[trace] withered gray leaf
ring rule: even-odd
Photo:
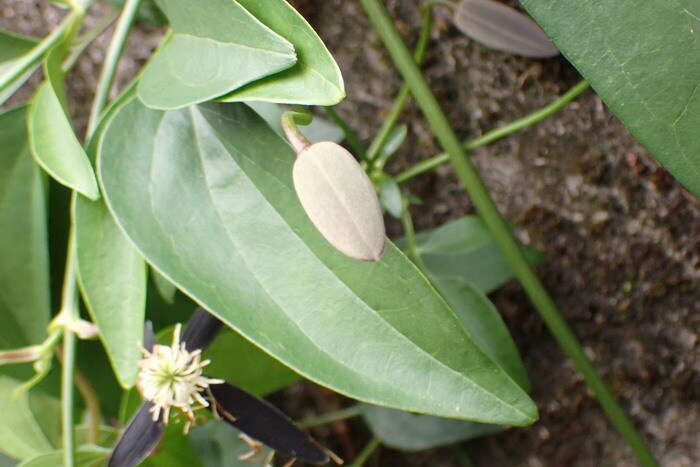
[[[457,28],[469,37],[491,48],[526,57],[539,58],[545,58],[557,55],[559,51],[535,22],[525,15],[501,3],[491,0],[462,0],[454,9],[453,22]]]

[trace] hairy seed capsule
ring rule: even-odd
[[[359,164],[349,152],[337,144],[329,142],[311,144],[299,152],[293,170],[293,178],[296,191],[300,201],[308,216],[319,231],[336,249],[353,258],[368,261],[378,261],[384,253],[385,234],[384,223],[376,193],[371,182]]]
[[[559,51],[542,30],[532,19],[505,5],[492,0],[462,0],[455,8],[453,20],[456,27],[469,37],[491,48],[526,57],[539,58],[545,58],[557,55]]]

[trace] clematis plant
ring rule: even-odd
[[[251,452],[241,458],[252,459],[260,449],[261,443],[292,459],[286,465],[291,466],[297,459],[313,465],[325,464],[332,458],[340,464],[341,460],[327,449],[321,446],[275,407],[263,400],[221,380],[205,377],[203,371],[210,361],[201,359],[201,352],[214,340],[223,324],[203,308],[198,307],[181,336],[179,323],[174,330],[172,344],[168,346],[156,343],[151,323],[146,323],[144,334],[144,357],[141,362],[136,386],[145,401],[129,422],[117,442],[108,463],[109,467],[134,467],[152,453],[163,435],[165,425],[180,412],[186,417],[185,433],[194,421],[195,411],[205,408],[243,433],[242,437],[251,448]]]

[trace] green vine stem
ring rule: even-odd
[[[324,107],[324,110],[329,118],[343,131],[345,138],[356,156],[359,156],[362,161],[368,160],[367,156],[367,152],[358,135],[332,107]]]
[[[408,85],[404,83],[395,99],[392,109],[368,148],[366,159],[371,163],[377,163],[379,154],[385,145],[405,106],[410,95],[410,89]],[[430,3],[425,5],[421,9],[421,17],[422,21],[421,28],[414,52],[414,60],[419,67],[423,62],[429,41],[433,20],[432,8],[434,5]],[[383,167],[376,167],[380,169]]]
[[[520,282],[540,315],[566,354],[572,361],[596,396],[611,421],[630,446],[643,466],[656,466],[657,462],[631,421],[584,352],[580,344],[535,273],[528,264],[476,170],[438,103],[425,78],[420,72],[383,4],[378,0],[360,0],[365,10],[414,96],[438,140],[446,151],[459,178]]]
[[[363,449],[358,455],[352,464],[350,464],[350,467],[362,467],[369,458],[379,446],[381,442],[377,437],[373,437],[367,445]]]
[[[49,49],[63,40],[65,35],[70,32],[75,24],[80,22],[83,16],[81,12],[77,11],[71,11],[63,20],[58,27],[43,39],[25,55],[21,58],[10,68],[0,76],[0,92],[8,86],[20,76],[24,74],[40,61]]]
[[[63,349],[63,366],[61,388],[62,414],[63,450],[63,463],[65,467],[75,467],[74,406],[74,388],[76,373],[75,363],[76,357],[76,336],[71,326],[64,326]],[[114,33],[98,84],[98,93],[93,104],[88,125],[90,136],[98,124],[100,113],[106,101],[116,70],[116,66],[124,46],[133,19],[140,0],[127,0],[118,24]],[[63,316],[63,322],[72,323],[79,319],[75,242],[75,227],[71,225],[68,243],[68,249],[62,296],[61,310],[59,314]]]
[[[78,59],[88,46],[110,26],[118,16],[117,10],[113,10],[104,17],[93,27],[80,36],[76,38],[74,46],[69,55],[65,60],[62,67],[63,72],[67,72],[74,66]]]
[[[415,231],[412,217],[410,211],[410,202],[406,196],[402,195],[402,205],[401,220],[407,245],[406,254],[428,278],[429,276],[427,270],[418,250],[418,248],[415,236]]]
[[[494,129],[470,141],[464,145],[464,151],[470,151],[485,146],[516,132],[529,127],[547,118],[563,108],[591,87],[586,81],[581,81],[570,89],[564,94],[546,106],[526,116],[509,123],[502,127]],[[446,153],[442,153],[420,162],[412,167],[398,174],[395,178],[397,183],[402,183],[431,170],[445,163],[449,162],[450,156]]]
[[[63,453],[64,467],[74,467],[75,461],[74,416],[73,410],[74,406],[74,383],[75,373],[76,339],[74,331],[68,326],[64,326],[63,339],[63,363],[61,387],[62,419],[63,447]],[[71,322],[78,319],[79,315],[78,304],[78,296],[76,279],[75,228],[71,226],[69,235],[67,255],[62,293],[61,309],[59,313],[65,322]]]
[[[125,4],[116,26],[113,36],[106,54],[105,59],[98,82],[90,113],[86,139],[89,140],[97,126],[101,112],[108,101],[115,75],[117,70],[117,66],[123,50],[141,0],[126,0]]]

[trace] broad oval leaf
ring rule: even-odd
[[[337,64],[315,31],[297,11],[284,0],[236,0],[258,19],[293,44],[297,54],[297,63],[289,69],[247,85],[222,98],[225,102],[246,101],[262,101],[309,105],[333,105],[341,101],[345,96],[344,82]]]
[[[308,216],[324,237],[337,249],[352,258],[368,261],[378,261],[383,254],[385,243],[385,231],[383,219],[375,190],[367,175],[351,153],[341,146],[332,142],[320,142],[308,146],[299,153],[293,167],[293,180],[297,195]]]
[[[522,4],[545,29],[567,58],[581,73],[607,105],[641,143],[649,149],[657,160],[696,196],[700,196],[700,140],[697,136],[697,130],[700,126],[700,94],[697,89],[700,76],[700,5],[694,0],[646,0],[642,2],[631,0],[523,0]]]
[[[455,6],[453,21],[456,27],[466,35],[475,40],[491,48],[526,57],[545,58],[558,55],[559,51],[537,24],[529,18],[512,8],[493,0],[463,0]]]
[[[127,388],[134,385],[140,359],[146,299],[146,267],[143,259],[120,230],[102,200],[92,201],[74,194],[72,201],[72,212],[75,228],[78,281],[84,301],[92,318],[99,330],[101,339],[114,372],[121,386]],[[87,151],[91,159],[95,159],[100,137],[106,124],[120,106],[134,95],[136,89],[132,83],[104,112],[92,137],[87,145]]]
[[[99,198],[99,192],[95,176],[89,160],[74,132],[63,104],[64,94],[61,65],[64,47],[60,45],[49,52],[45,61],[44,71],[47,79],[37,90],[31,102],[28,117],[29,136],[31,149],[37,163],[50,175],[59,182],[93,200]]]
[[[169,19],[173,32],[145,68],[139,82],[138,95],[147,106],[160,109],[174,109],[213,99],[251,82],[290,67],[297,61],[293,45],[264,25],[233,0],[208,0],[204,2],[193,2],[189,0],[158,0],[157,4]]]
[[[0,322],[0,350],[40,343],[45,337],[50,313],[49,264],[47,237],[45,179],[30,153],[26,127],[26,107],[20,107],[0,114],[0,169],[0,251]]]
[[[450,417],[518,425],[530,424],[536,417],[536,408],[522,389],[478,347],[466,333],[451,310],[422,275],[391,243],[382,261],[370,263],[348,259],[327,244],[306,217],[293,192],[291,176],[294,155],[292,149],[246,105],[207,104],[178,111],[162,112],[145,108],[137,101],[131,101],[120,110],[105,132],[98,165],[107,203],[115,218],[146,259],[181,289],[248,339],[307,378],[357,399],[392,407]]]
[[[425,450],[487,435],[501,431],[505,428],[500,425],[489,424],[436,417],[428,415],[416,414],[368,404],[360,404],[363,416],[373,434],[386,446],[405,451],[416,451]]]
[[[477,343],[483,351],[507,371],[510,376],[526,391],[530,391],[530,383],[517,348],[506,326],[496,308],[486,296],[462,277],[443,277],[432,275],[431,276],[437,288],[453,309],[464,327]]]
[[[100,332],[100,336],[119,382],[126,389],[135,384],[141,352],[146,299],[146,266],[141,256],[133,247],[114,221],[111,214],[102,201],[91,201],[79,196],[73,196],[73,211],[76,233],[76,248],[79,284],[89,312]]]
[[[466,280],[485,294],[490,293],[514,277],[512,270],[482,219],[476,216],[465,216],[445,223],[436,228],[416,233],[417,251],[431,274],[440,277],[459,277]],[[540,264],[543,259],[542,254],[530,247],[520,246],[530,265]],[[401,239],[397,243],[400,247],[405,248],[405,240]]]

